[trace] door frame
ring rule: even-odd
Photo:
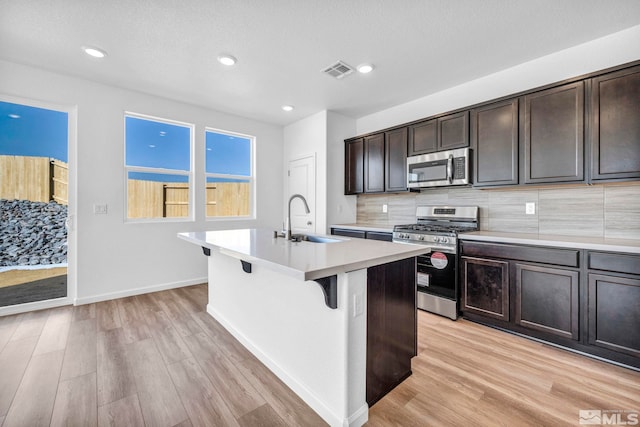
[[[0,307],[0,316],[8,315],[44,309],[74,304],[77,293],[77,232],[76,228],[77,208],[77,112],[77,105],[58,104],[53,102],[8,95],[0,93],[0,101],[67,113],[68,121],[67,125],[68,135],[68,226],[67,243],[68,247],[67,258],[67,297],[26,303],[10,306]]]

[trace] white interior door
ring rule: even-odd
[[[316,188],[315,165],[315,154],[297,159],[290,160],[288,166],[288,192],[286,201],[288,207],[288,202],[290,197],[295,194],[301,194],[306,200],[310,210],[309,215],[305,211],[303,201],[295,198],[291,203],[291,227],[294,232],[314,233],[316,230]]]

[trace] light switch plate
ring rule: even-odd
[[[388,211],[388,206],[387,204],[383,204],[382,207],[382,211],[383,213],[387,213]]]
[[[364,312],[364,298],[363,294],[359,293],[353,296],[353,317],[361,316]]]
[[[533,202],[527,202],[525,205],[525,213],[531,215],[535,214],[535,203]]]

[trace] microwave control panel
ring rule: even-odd
[[[465,157],[457,157],[455,158],[454,159],[454,175],[453,179],[465,179],[466,172]]]

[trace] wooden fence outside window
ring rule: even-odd
[[[128,179],[128,218],[151,218],[174,217],[188,217],[189,197],[189,186],[185,183],[170,183]],[[250,183],[208,183],[206,187],[206,213],[207,217],[246,216],[250,215]]]
[[[68,205],[68,167],[67,163],[45,157],[9,156],[2,155],[0,159],[0,199],[12,199],[46,202],[53,200],[64,205]],[[129,179],[128,184],[128,218],[188,217],[189,188],[187,183],[171,183]],[[246,182],[225,182],[223,183],[208,183],[206,187],[206,217],[250,216],[250,184]]]
[[[0,155],[0,199],[9,199],[28,200],[38,202],[48,202],[52,200],[64,205],[68,205],[68,167],[67,163],[45,157],[12,156]]]

